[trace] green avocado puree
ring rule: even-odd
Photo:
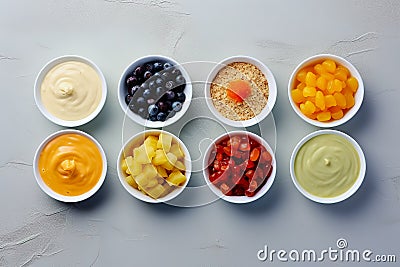
[[[297,154],[294,164],[294,170],[297,181],[308,193],[320,197],[329,198],[338,196],[344,193],[352,187],[358,177],[360,170],[360,158],[355,148],[348,140],[341,136],[334,134],[322,134],[312,138],[302,145]]]

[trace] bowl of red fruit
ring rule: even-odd
[[[127,116],[135,122],[149,128],[159,128],[167,126],[175,122],[182,117],[189,107],[192,96],[192,87],[190,78],[186,70],[179,63],[172,59],[161,55],[151,55],[137,59],[127,66],[120,78],[118,89],[118,95],[120,106]]]
[[[274,181],[276,173],[276,162],[274,152],[268,143],[261,137],[253,133],[245,131],[231,131],[220,136],[210,145],[206,151],[203,164],[203,174],[206,182],[212,191],[219,197],[229,202],[236,203],[246,203],[254,201],[263,196],[270,188]]]

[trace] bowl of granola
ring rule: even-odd
[[[235,127],[248,127],[258,123],[268,116],[276,102],[277,92],[277,88],[274,76],[268,67],[260,61],[254,58],[247,56],[234,56],[225,59],[220,62],[213,68],[208,76],[205,86],[205,94],[208,107],[215,117],[225,124]]]

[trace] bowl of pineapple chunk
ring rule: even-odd
[[[171,200],[179,195],[187,185],[189,181],[191,173],[191,160],[189,152],[184,143],[176,136],[168,132],[161,130],[147,130],[132,136],[124,145],[119,153],[117,165],[118,175],[121,183],[126,190],[133,196],[143,201],[151,203],[162,203]]]

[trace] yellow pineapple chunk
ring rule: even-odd
[[[122,160],[121,167],[122,171],[125,172],[128,170],[128,167],[126,159],[124,160]],[[132,156],[130,156],[132,159],[133,160]]]
[[[176,170],[170,174],[166,180],[171,185],[178,186],[186,182],[186,176],[181,173],[180,171]]]
[[[177,163],[177,157],[172,153],[170,152],[166,154],[168,161],[171,165],[175,165],[176,161]]]
[[[169,152],[174,154],[178,159],[180,159],[184,157],[184,154],[181,149],[179,145],[180,144],[172,144],[171,148]]]
[[[155,167],[151,164],[146,164],[143,169],[143,172],[142,172],[146,177],[147,179],[151,179],[156,177],[158,174],[158,173]]]
[[[149,181],[147,185],[146,186],[148,192],[149,188],[151,188],[159,184],[157,179],[155,178],[151,178],[153,179],[149,179]]]
[[[158,138],[157,136],[153,136],[152,135],[148,136],[145,140],[144,143],[146,147],[152,147],[153,150],[156,150],[157,148]]]
[[[182,171],[186,171],[186,169],[185,164],[181,161],[177,161],[174,165],[176,168]]]
[[[166,169],[161,166],[157,166],[157,171],[160,176],[165,178],[169,176],[168,175]]]
[[[127,165],[128,169],[127,168],[127,173],[132,174],[134,177],[142,172],[142,166],[138,161],[134,160],[132,156],[130,156],[126,158],[125,161]]]
[[[138,185],[135,180],[131,175],[130,175],[125,178],[125,179],[127,183],[131,186],[136,189],[138,188]]]
[[[168,162],[168,160],[167,156],[162,149],[157,149],[156,152],[155,156],[153,157],[152,162],[155,165],[161,165]]]
[[[165,196],[172,191],[173,187],[171,187],[168,183],[165,183],[161,185],[163,186],[165,190],[164,193],[159,197],[163,197]]]
[[[140,174],[135,177],[134,178],[137,184],[138,184],[138,188],[143,191],[143,190],[147,185],[149,182],[149,180],[144,173],[142,173]]]
[[[158,184],[157,185],[147,190],[147,194],[151,197],[155,199],[159,198],[165,191],[165,189],[162,185]]]
[[[151,163],[151,157],[149,157],[149,156],[144,145],[141,145],[133,150],[134,160],[141,164]]]
[[[172,165],[168,160],[167,162],[161,165],[159,165],[165,169],[170,171],[174,169],[174,165]]]
[[[162,133],[159,136],[158,142],[157,144],[157,148],[162,148],[167,154],[170,150],[172,141],[172,136],[168,134]]]

